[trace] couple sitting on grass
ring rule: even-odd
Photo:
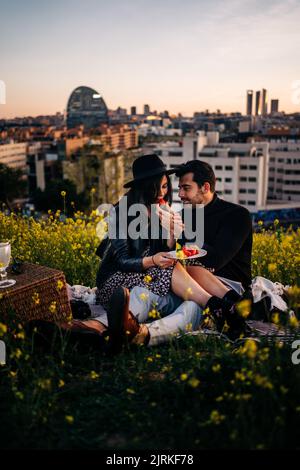
[[[215,192],[216,177],[210,164],[196,160],[190,161],[174,170],[168,170],[156,154],[140,156],[133,164],[133,179],[124,186],[129,190],[114,208],[114,220],[118,227],[123,224],[123,230],[115,231],[113,236],[109,233],[100,244],[97,253],[102,259],[97,275],[97,301],[107,312],[90,322],[99,322],[97,331],[107,330],[113,350],[120,350],[124,342],[149,345],[159,344],[188,329],[196,330],[203,326],[203,311],[208,312],[213,320],[217,330],[221,332],[225,326],[228,335],[235,339],[246,332],[246,322],[238,313],[237,305],[245,291],[250,288],[251,279],[252,223],[249,212],[243,207],[220,199]],[[197,225],[197,205],[202,205],[204,213],[203,242],[202,247],[204,256],[185,259],[183,263],[174,254],[174,250],[196,240],[186,238],[185,210],[180,214],[172,211],[172,188],[169,175],[174,172],[179,178],[179,195],[185,208],[189,208],[193,227]],[[130,210],[134,204],[143,204],[146,214],[146,222],[142,228],[143,235],[131,236],[130,225],[133,219]],[[127,198],[128,211],[125,231],[122,204],[123,198]],[[153,206],[158,219],[158,236],[153,236]],[[160,313],[160,318],[150,322],[156,312]]]

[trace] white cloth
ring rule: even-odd
[[[254,303],[258,302],[262,299],[268,296],[271,300],[271,308],[277,308],[282,311],[286,311],[288,307],[286,303],[281,297],[284,292],[289,286],[285,286],[278,282],[273,282],[265,278],[260,276],[256,276],[252,281],[252,286],[251,284],[252,289],[253,299]]]

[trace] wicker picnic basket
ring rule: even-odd
[[[16,274],[8,270],[8,276],[16,280],[16,284],[9,288],[0,290],[0,321],[11,315],[23,321],[35,320],[62,321],[70,320],[72,317],[71,307],[68,299],[65,276],[63,272],[58,270],[36,264],[24,263],[20,274]]]

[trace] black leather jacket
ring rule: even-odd
[[[100,288],[107,279],[117,271],[128,272],[141,272],[145,271],[142,262],[142,260],[148,250],[149,251],[147,256],[151,256],[156,253],[163,251],[169,251],[170,249],[167,245],[167,240],[161,238],[153,240],[150,238],[144,239],[140,238],[136,239],[126,238],[118,238],[112,239],[107,236],[100,244],[96,252],[96,253],[101,259],[100,266],[97,273],[96,280],[97,287]],[[118,205],[115,207],[116,211],[117,225],[119,220],[118,211]],[[134,217],[128,217],[128,227],[132,219]],[[162,233],[161,226],[160,228],[160,236]]]

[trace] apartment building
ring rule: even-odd
[[[270,141],[270,169],[268,193],[268,199],[272,200],[291,201],[300,201],[300,141],[287,142],[275,141]]]
[[[123,150],[133,148],[138,146],[138,134],[136,130],[129,127],[125,125],[123,126],[107,126],[101,125],[101,131],[102,133],[100,139],[102,144],[109,150]]]
[[[7,144],[0,144],[0,163],[9,166],[10,168],[23,170],[25,173],[27,169],[27,143],[9,143]]]

